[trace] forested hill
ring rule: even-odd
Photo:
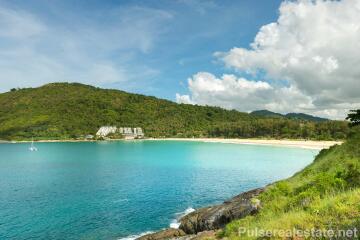
[[[343,121],[329,121],[319,123],[295,119],[276,119],[242,113],[234,110],[226,110],[216,107],[177,104],[173,102],[152,97],[128,93],[122,91],[102,89],[86,85],[74,83],[51,83],[38,88],[30,88],[14,90],[0,95],[0,139],[11,140],[29,139],[33,137],[37,139],[55,139],[78,138],[88,134],[94,134],[100,126],[109,125],[136,127],[142,127],[147,137],[239,137],[243,138],[256,137],[330,139],[343,139],[348,131],[347,123]]]
[[[275,118],[285,118],[303,120],[312,121],[316,122],[320,122],[329,121],[329,119],[313,116],[308,114],[300,113],[288,113],[283,115],[283,114],[273,112],[266,110],[258,110],[250,113],[250,114],[258,116],[268,117]]]

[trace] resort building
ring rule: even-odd
[[[103,126],[97,131],[96,136],[102,137],[106,137],[108,135],[112,133],[116,133],[117,129],[117,127],[113,126]]]
[[[138,127],[134,128],[126,127],[119,127],[119,128],[112,126],[104,126],[100,128],[96,134],[99,137],[105,137],[110,134],[120,133],[125,139],[129,139],[142,138],[144,137],[144,133],[142,129],[143,128]]]

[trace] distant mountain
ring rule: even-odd
[[[306,120],[310,121],[319,122],[329,121],[329,119],[319,117],[310,115],[309,114],[299,113],[289,113],[285,115],[286,117],[291,119]]]
[[[250,113],[252,115],[265,117],[278,118],[285,118],[297,120],[303,120],[315,122],[322,122],[329,121],[329,119],[323,118],[302,113],[288,113],[284,115],[282,114],[266,110],[257,110]]]
[[[181,104],[149,96],[134,94],[112,89],[103,89],[76,83],[52,83],[36,88],[14,89],[9,92],[0,94],[0,139],[12,140],[37,139],[70,139],[83,138],[87,135],[94,135],[101,126],[134,127],[140,127],[144,129],[146,137],[209,137],[242,138],[260,137],[275,138],[341,139],[345,137],[348,130],[348,124],[344,121],[330,121],[324,122],[300,121],[299,118],[292,119],[280,116],[276,121],[265,116],[258,116],[254,114],[248,114],[233,110],[227,110],[217,107]]]
[[[283,118],[284,116],[284,115],[270,111],[266,110],[257,110],[250,113],[252,115],[267,117],[276,117]]]

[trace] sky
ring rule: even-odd
[[[301,112],[334,119],[343,119],[349,109],[360,108],[360,0],[325,1],[321,0],[295,0],[291,1],[271,0],[148,0],[141,1],[121,0],[106,1],[94,0],[31,0],[0,0],[0,92],[5,92],[15,87],[36,87],[52,82],[78,82],[105,88],[112,88],[164,98],[180,103],[218,106],[246,112],[263,109],[282,113]]]

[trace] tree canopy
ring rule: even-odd
[[[356,109],[358,110],[351,110],[346,119],[349,120],[350,120],[350,126],[353,126],[360,125],[360,109]]]
[[[15,140],[34,139],[69,139],[80,138],[89,134],[95,134],[99,127],[106,125],[114,125],[120,127],[143,127],[146,137],[212,137],[235,138],[291,138],[314,139],[344,139],[348,131],[347,121],[330,121],[318,122],[298,119],[278,118],[251,115],[233,110],[226,110],[218,107],[178,104],[170,101],[142,95],[129,93],[117,90],[102,89],[77,83],[51,83],[38,88],[27,88],[0,94],[0,139]]]

